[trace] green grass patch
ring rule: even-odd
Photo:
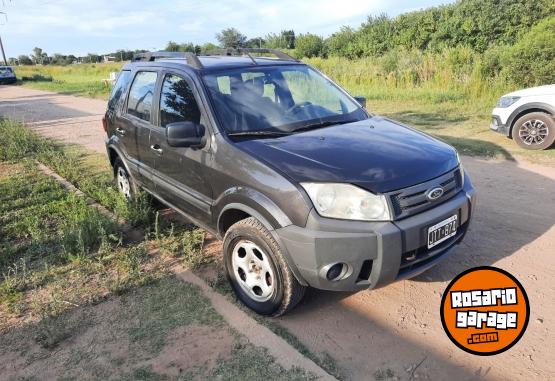
[[[18,122],[6,120],[0,120],[0,140],[4,145],[4,149],[0,153],[0,161],[38,160],[52,169],[89,196],[108,208],[118,216],[137,226],[144,226],[152,221],[153,216],[149,197],[144,194],[139,195],[135,202],[130,203],[125,200],[113,185],[113,175],[108,161],[105,156],[86,152],[81,147],[63,145],[50,139],[39,136]]]
[[[120,72],[122,65],[121,63],[102,63],[100,64],[85,64],[61,66],[48,65],[44,66],[15,66],[15,72],[18,78],[21,78],[20,82],[23,86],[41,90],[57,92],[66,94],[96,98],[107,99],[111,90],[110,86],[105,84],[103,80],[109,78],[110,72]]]

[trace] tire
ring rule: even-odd
[[[117,157],[114,162],[114,177],[118,191],[128,200],[133,200],[137,192],[137,187],[131,176],[130,176],[121,159]]]
[[[555,141],[555,121],[552,115],[541,112],[533,112],[520,117],[514,124],[511,133],[513,140],[522,148],[530,150],[543,150],[549,148]]]
[[[299,283],[289,268],[279,245],[268,230],[256,218],[250,217],[233,224],[225,234],[223,246],[224,262],[228,279],[237,297],[248,307],[259,314],[270,316],[280,316],[289,311],[299,303],[304,295],[306,288]]]

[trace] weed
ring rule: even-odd
[[[316,380],[314,376],[300,369],[294,368],[286,370],[274,361],[265,348],[259,348],[252,345],[241,340],[237,340],[232,351],[232,357],[219,362],[217,366],[211,371],[208,377],[210,379],[227,380],[250,379],[287,380]]]
[[[396,380],[398,379],[395,375],[393,371],[388,368],[384,370],[382,369],[378,369],[374,374],[374,379],[377,381],[385,381]]]

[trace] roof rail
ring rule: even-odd
[[[154,61],[157,59],[169,58],[170,59],[181,58],[185,58],[188,64],[193,67],[197,69],[202,69],[203,65],[195,54],[191,52],[180,52],[160,51],[155,52],[150,52],[140,53],[134,54],[132,61],[136,62],[139,61]]]
[[[298,62],[298,60],[291,56],[281,51],[276,49],[260,48],[225,48],[221,49],[217,49],[204,52],[204,55],[212,56],[216,55],[224,55],[228,56],[246,54],[256,65],[255,57],[252,56],[251,53],[259,54],[268,53],[273,54],[280,59],[290,61]]]

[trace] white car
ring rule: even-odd
[[[527,149],[536,150],[547,149],[555,142],[555,84],[549,85],[525,89],[509,93],[501,97],[496,106],[492,112],[492,121],[490,128],[495,131],[504,134],[508,137],[513,139],[520,147]]]

